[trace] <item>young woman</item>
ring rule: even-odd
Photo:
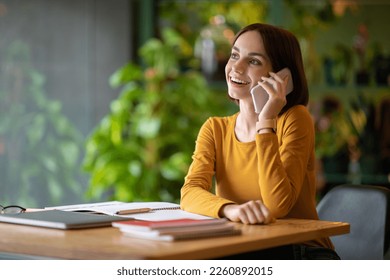
[[[315,181],[314,128],[311,116],[306,107],[308,100],[308,91],[300,47],[296,37],[286,30],[269,25],[257,23],[247,26],[236,34],[230,57],[225,69],[229,97],[237,103],[239,110],[236,114],[226,117],[211,117],[204,123],[198,135],[192,162],[181,191],[181,207],[187,211],[214,217],[225,217],[232,221],[247,224],[267,224],[278,218],[318,219],[315,197]],[[312,258],[338,258],[329,239],[325,238],[255,253],[250,256],[241,256],[247,258],[289,259]],[[250,89],[259,84],[267,93],[269,98],[259,114],[255,112]],[[275,73],[287,67],[292,73],[293,91],[286,96],[289,76],[283,79]],[[215,194],[211,191],[213,187],[215,181]],[[310,255],[301,253],[311,251]]]

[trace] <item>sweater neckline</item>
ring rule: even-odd
[[[243,142],[239,141],[235,133],[235,127],[238,115],[239,115],[239,112],[238,112],[233,115],[233,119],[231,123],[230,124],[230,130],[232,134],[232,138],[233,138],[235,144],[243,146],[251,146],[255,145],[256,141],[257,140],[255,140],[248,142]]]

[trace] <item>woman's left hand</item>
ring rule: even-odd
[[[237,222],[241,222],[245,224],[266,224],[270,223],[274,221],[274,219],[272,215],[268,209],[260,199],[255,201],[249,201],[245,203],[240,205],[236,204],[228,204],[224,206],[221,210],[221,216],[225,217],[232,221]]]

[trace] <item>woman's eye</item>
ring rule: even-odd
[[[261,65],[261,62],[259,60],[253,59],[249,61],[251,62],[250,63],[254,65]]]
[[[238,54],[234,53],[233,54],[232,52],[230,57],[233,59],[237,59],[239,57]]]

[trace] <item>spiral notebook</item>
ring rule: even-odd
[[[154,221],[182,219],[186,218],[191,219],[210,219],[210,217],[196,214],[181,210],[179,204],[168,202],[130,202],[111,201],[107,202],[104,202],[85,204],[68,205],[51,207],[44,208],[53,210],[53,209],[66,211],[91,213],[133,218],[139,220],[145,220]],[[137,210],[150,209],[147,211],[142,211],[130,214],[120,215],[118,213],[124,210]]]

